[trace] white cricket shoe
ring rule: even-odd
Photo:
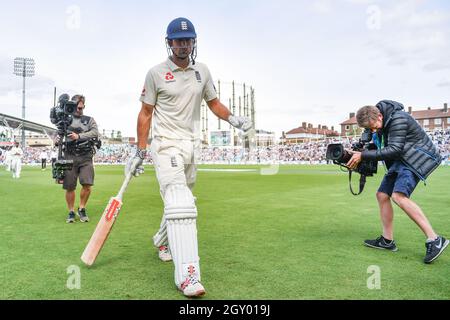
[[[170,251],[168,247],[163,245],[158,248],[159,250],[158,254],[160,259],[165,262],[172,261],[172,257]]]
[[[206,293],[205,289],[201,283],[197,280],[197,278],[191,275],[187,278],[186,279],[179,289],[187,297],[198,297],[202,296]]]

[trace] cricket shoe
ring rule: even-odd
[[[374,240],[366,240],[364,241],[364,245],[365,245],[372,248],[389,250],[394,252],[398,251],[398,249],[394,240],[390,241],[386,239],[382,236],[381,236]]]
[[[75,213],[72,211],[70,211],[68,216],[66,220],[66,223],[74,223],[75,221]]]
[[[448,240],[441,236],[437,236],[439,237],[435,240],[430,242],[426,242],[425,247],[426,245],[426,255],[424,259],[424,263],[428,264],[432,262],[438,258],[449,244],[449,240]]]
[[[165,262],[172,261],[172,257],[168,246],[163,245],[158,248],[159,250],[158,254],[160,259],[161,260]]]
[[[87,216],[85,208],[81,208],[81,210],[79,207],[78,211],[78,215],[80,219],[80,222],[88,222],[89,220],[88,216]]]
[[[179,289],[186,297],[198,297],[202,296],[206,293],[205,289],[195,276],[191,275],[186,278],[186,279],[182,284]]]

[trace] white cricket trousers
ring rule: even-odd
[[[21,159],[19,158],[15,159],[14,157],[11,161],[11,169],[13,176],[13,178],[20,178],[21,168]]]

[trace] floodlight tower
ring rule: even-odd
[[[34,59],[30,58],[25,58],[19,57],[14,59],[14,74],[23,78],[22,101],[22,118],[25,119],[25,81],[26,77],[31,77],[35,75],[35,64]],[[23,124],[22,127],[22,148],[25,148],[25,132]]]

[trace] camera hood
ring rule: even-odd
[[[344,146],[341,144],[329,144],[327,148],[326,157],[327,160],[338,161],[343,158],[344,152]]]

